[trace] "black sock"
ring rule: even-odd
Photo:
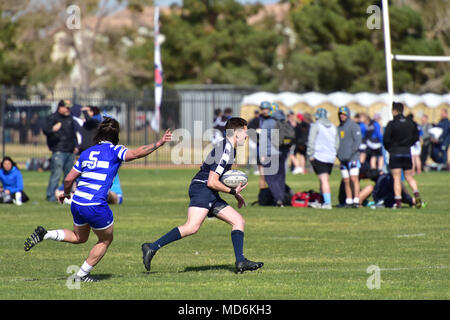
[[[181,235],[179,231],[178,227],[176,227],[160,238],[156,241],[154,242],[150,245],[151,249],[156,250],[157,250],[166,245],[170,243],[178,240],[181,239]]]
[[[243,250],[244,234],[242,231],[238,230],[233,230],[231,233],[231,237],[234,249],[236,259],[236,263],[244,260]]]

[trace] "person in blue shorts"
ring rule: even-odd
[[[216,144],[197,173],[192,180],[189,189],[190,202],[187,214],[187,220],[183,225],[176,227],[157,240],[152,243],[143,243],[141,247],[143,254],[143,262],[147,271],[150,271],[152,258],[159,249],[168,244],[194,234],[198,231],[206,217],[215,217],[231,225],[232,229],[231,234],[231,238],[234,250],[236,261],[236,271],[241,273],[247,270],[255,270],[263,266],[263,262],[254,262],[246,259],[243,254],[244,232],[245,221],[241,215],[224,200],[220,197],[219,192],[228,193],[234,195],[238,203],[238,209],[245,205],[245,201],[240,192],[249,184],[241,185],[235,188],[231,188],[223,184],[220,180],[221,176],[232,167],[235,157],[235,148],[238,146],[243,146],[247,137],[247,120],[235,117],[228,120],[225,127],[226,131],[226,138]]]
[[[64,180],[64,193],[57,198],[60,203],[72,197],[71,208],[73,219],[73,230],[63,229],[46,231],[43,226],[38,226],[24,244],[24,250],[28,251],[41,241],[48,239],[76,244],[84,243],[88,240],[91,229],[98,236],[98,241],[93,247],[76,275],[75,280],[85,282],[98,281],[90,275],[91,270],[95,267],[105,254],[113,239],[113,229],[114,219],[113,214],[107,203],[107,195],[121,165],[125,161],[130,161],[144,157],[148,155],[160,147],[166,142],[171,141],[172,133],[168,129],[158,142],[131,150],[122,145],[118,145],[120,128],[116,119],[106,118],[99,126],[98,131],[94,139],[95,145],[83,151],[73,167]],[[80,177],[75,192],[71,195],[72,186],[75,180]]]
[[[123,193],[120,182],[119,175],[117,174],[113,181],[112,185],[108,193],[107,203],[111,204],[122,204],[123,202]]]

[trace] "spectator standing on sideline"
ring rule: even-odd
[[[432,127],[432,126],[428,121],[428,116],[424,113],[421,118],[421,127],[423,134],[421,138],[422,139],[421,156],[420,154],[421,160],[422,170],[424,169],[427,160],[430,155],[431,151],[431,142],[430,138],[431,138],[429,131]]]
[[[306,113],[302,114],[297,114],[297,118],[300,122],[297,127],[296,136],[298,133],[298,138],[296,144],[296,153],[299,153],[299,165],[303,170],[303,174],[307,174],[307,165],[306,167],[307,159],[307,148],[308,138],[310,127],[313,122],[312,117],[310,113]]]
[[[359,149],[362,140],[361,135],[360,126],[350,118],[350,112],[349,107],[345,106],[339,108],[338,115],[340,123],[338,130],[340,142],[337,156],[341,163],[340,168],[343,181],[344,179],[346,198],[346,207],[359,208],[359,194],[360,190],[359,181],[360,158]]]
[[[337,151],[339,147],[339,138],[336,127],[327,119],[327,111],[322,108],[318,108],[315,114],[316,122],[311,125],[308,139],[307,154],[314,171],[319,179],[320,185],[320,189],[325,203],[315,205],[314,208],[325,209],[332,209],[331,198],[331,190],[329,182],[329,176],[332,172],[332,168],[336,158]]]
[[[441,109],[441,119],[437,125],[437,127],[439,127],[443,129],[443,131],[438,141],[435,140],[434,143],[439,144],[440,144],[440,149],[443,154],[443,159],[442,163],[446,166],[447,166],[447,170],[449,170],[448,163],[448,157],[447,159],[448,154],[448,150],[450,142],[450,122],[448,118],[448,113],[447,109]]]
[[[385,148],[389,153],[389,167],[394,180],[394,185],[395,203],[393,208],[401,208],[402,192],[402,187],[401,182],[403,169],[405,179],[413,190],[415,199],[415,204],[416,208],[420,208],[422,204],[417,184],[413,176],[412,171],[411,147],[419,138],[419,134],[417,126],[410,120],[406,118],[403,114],[404,107],[402,103],[393,102],[392,113],[394,118],[387,124],[383,138],[383,143]]]
[[[46,193],[47,201],[56,202],[55,191],[60,184],[61,177],[65,178],[72,168],[75,160],[75,154],[79,152],[76,146],[76,138],[73,119],[70,112],[70,101],[59,100],[57,111],[48,117],[43,127],[43,132],[47,138],[47,144],[52,153],[50,168],[51,172]]]
[[[22,112],[20,116],[20,121],[18,125],[19,137],[19,143],[23,145],[28,143],[29,142],[28,139],[30,126],[27,120],[27,114],[24,112]]]
[[[269,119],[261,124],[261,129],[266,129],[267,139],[266,157],[268,161],[263,162],[264,177],[275,201],[278,207],[283,207],[285,196],[286,162],[289,152],[289,147],[280,146],[278,141],[272,141],[273,135],[272,130],[277,129],[280,123],[286,121],[285,116],[283,111],[279,109],[279,107],[276,103],[272,103],[269,109],[271,116]],[[276,172],[267,173],[270,171],[268,170],[275,170]]]
[[[291,162],[291,170],[294,175],[299,174],[304,174],[304,167],[305,166],[301,167],[300,162],[297,158],[296,156],[297,152],[297,148],[298,142],[301,137],[300,125],[297,122],[295,113],[291,110],[288,113],[288,122],[293,128],[295,132],[295,140],[289,151],[289,158]]]
[[[102,120],[102,117],[100,113],[100,108],[93,106],[86,106],[81,109],[84,116],[85,120],[80,130],[81,134],[81,144],[79,148],[79,153],[80,153],[89,148],[95,144],[94,138],[97,132],[98,127]]]
[[[365,136],[361,135],[367,146],[366,153],[370,166],[370,168],[374,169],[383,170],[384,162],[382,146],[382,140],[383,140],[381,127],[378,121],[381,119],[380,114],[376,113],[375,114],[372,120],[367,116],[365,117],[366,121],[366,129]]]
[[[260,174],[259,179],[259,189],[264,189],[266,186],[266,182],[263,170],[263,165],[267,160],[267,156],[270,149],[270,128],[275,128],[276,124],[275,120],[271,116],[270,112],[271,108],[271,103],[268,101],[263,101],[260,105],[260,111],[261,111],[259,124],[259,128],[257,129],[258,135],[257,155],[257,159],[258,169]]]
[[[366,117],[368,120],[368,116],[364,113],[357,113],[354,118],[354,121],[360,126],[360,130],[362,139],[361,143],[359,147],[360,157],[360,161],[361,165],[365,163],[367,159],[367,146],[365,137],[366,135],[366,123],[365,125]]]
[[[260,124],[260,112],[257,108],[254,112],[254,117],[249,121],[248,126],[248,130],[250,130],[249,135],[249,142],[248,140],[249,148],[249,169],[253,168],[253,172],[255,175],[259,175],[260,173],[258,169],[257,150],[258,141],[258,137],[256,133],[259,128]]]
[[[223,133],[225,129],[225,126],[226,122],[224,123],[222,119],[223,115],[222,110],[220,109],[215,109],[214,112],[213,126],[214,132],[211,138],[211,142],[214,146],[216,144],[223,139]]]
[[[421,128],[414,120],[414,116],[411,112],[407,117],[409,119],[416,125],[417,129],[419,132],[419,139],[415,142],[413,146],[411,146],[412,169],[412,174],[414,175],[415,173],[420,174],[422,171],[422,166],[420,157],[421,151],[420,137],[423,135],[423,131],[422,133]]]
[[[31,143],[35,146],[38,144],[40,132],[41,130],[41,124],[39,116],[40,115],[36,112],[35,112],[32,117],[30,121],[31,137]]]

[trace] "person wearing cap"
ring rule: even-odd
[[[314,171],[318,177],[320,182],[320,189],[324,202],[323,204],[319,204],[313,205],[314,208],[325,209],[332,209],[331,198],[331,190],[329,182],[329,176],[332,172],[332,168],[336,158],[337,151],[339,147],[339,139],[336,127],[327,119],[327,111],[322,108],[318,108],[315,114],[316,122],[311,125],[308,137],[307,154]]]
[[[278,146],[278,142],[272,141],[272,139],[274,132],[278,127],[279,122],[285,121],[285,117],[284,113],[279,107],[277,103],[271,103],[267,101],[263,101],[260,106],[260,108],[262,113],[260,125],[262,139],[260,135],[259,158],[263,168],[264,180],[267,184],[271,192],[275,202],[278,207],[283,207],[285,202],[285,180],[286,176],[285,165],[289,151],[289,147]],[[263,185],[263,181],[260,179],[260,189]]]
[[[338,127],[338,134],[340,142],[337,156],[340,162],[341,175],[345,185],[346,201],[345,207],[359,208],[359,197],[360,187],[359,183],[360,155],[359,149],[362,140],[360,126],[350,118],[350,111],[347,106],[339,107],[338,114],[340,124]]]
[[[266,161],[267,155],[267,150],[270,149],[270,129],[275,128],[276,122],[271,116],[271,109],[272,107],[270,101],[263,101],[260,105],[259,127],[256,130],[258,134],[257,153],[257,161],[258,169],[260,174],[259,183],[259,189],[263,189],[266,188],[266,181],[264,175],[262,163]],[[262,142],[267,144],[265,146],[261,146]],[[262,135],[264,132],[264,138]]]
[[[55,191],[60,184],[61,177],[65,177],[69,173],[73,166],[75,158],[75,155],[78,151],[76,147],[77,143],[73,120],[70,110],[71,106],[70,101],[64,100],[60,100],[58,104],[56,112],[50,115],[46,120],[42,130],[47,139],[47,144],[52,154],[50,168],[51,172],[46,193],[46,197],[48,201],[56,202]]]

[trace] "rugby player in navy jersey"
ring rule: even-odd
[[[73,230],[63,229],[46,231],[42,226],[38,226],[30,237],[26,239],[24,246],[25,251],[28,251],[41,241],[48,239],[76,244],[84,243],[88,240],[91,228],[98,238],[98,242],[94,245],[85,261],[76,275],[75,280],[86,282],[92,282],[98,280],[90,276],[91,269],[102,259],[113,239],[113,226],[114,220],[112,212],[107,203],[108,192],[123,161],[130,161],[145,157],[172,139],[172,133],[168,129],[158,142],[131,150],[122,145],[118,145],[119,139],[119,124],[115,119],[107,118],[99,125],[98,131],[94,139],[95,145],[82,152],[79,158],[64,180],[64,191],[57,200],[62,204],[66,198],[70,200],[72,184],[80,176],[71,204],[71,210],[73,218]]]
[[[247,137],[247,120],[235,117],[228,120],[225,127],[226,131],[226,138],[216,144],[202,165],[199,172],[193,177],[189,189],[190,202],[187,214],[187,220],[183,225],[176,227],[160,238],[152,243],[143,243],[141,247],[143,254],[143,262],[147,271],[150,271],[152,258],[160,248],[170,243],[191,235],[195,234],[199,229],[206,217],[215,217],[231,225],[232,229],[231,234],[231,238],[234,249],[236,261],[236,271],[241,273],[247,270],[255,270],[263,266],[263,262],[254,262],[246,259],[243,254],[244,232],[245,221],[241,215],[224,200],[220,197],[219,192],[228,193],[234,195],[238,203],[238,209],[246,203],[240,192],[246,187],[248,183],[239,186],[235,188],[231,188],[223,184],[220,180],[221,176],[227,171],[231,169],[235,156],[237,146],[243,146]]]

